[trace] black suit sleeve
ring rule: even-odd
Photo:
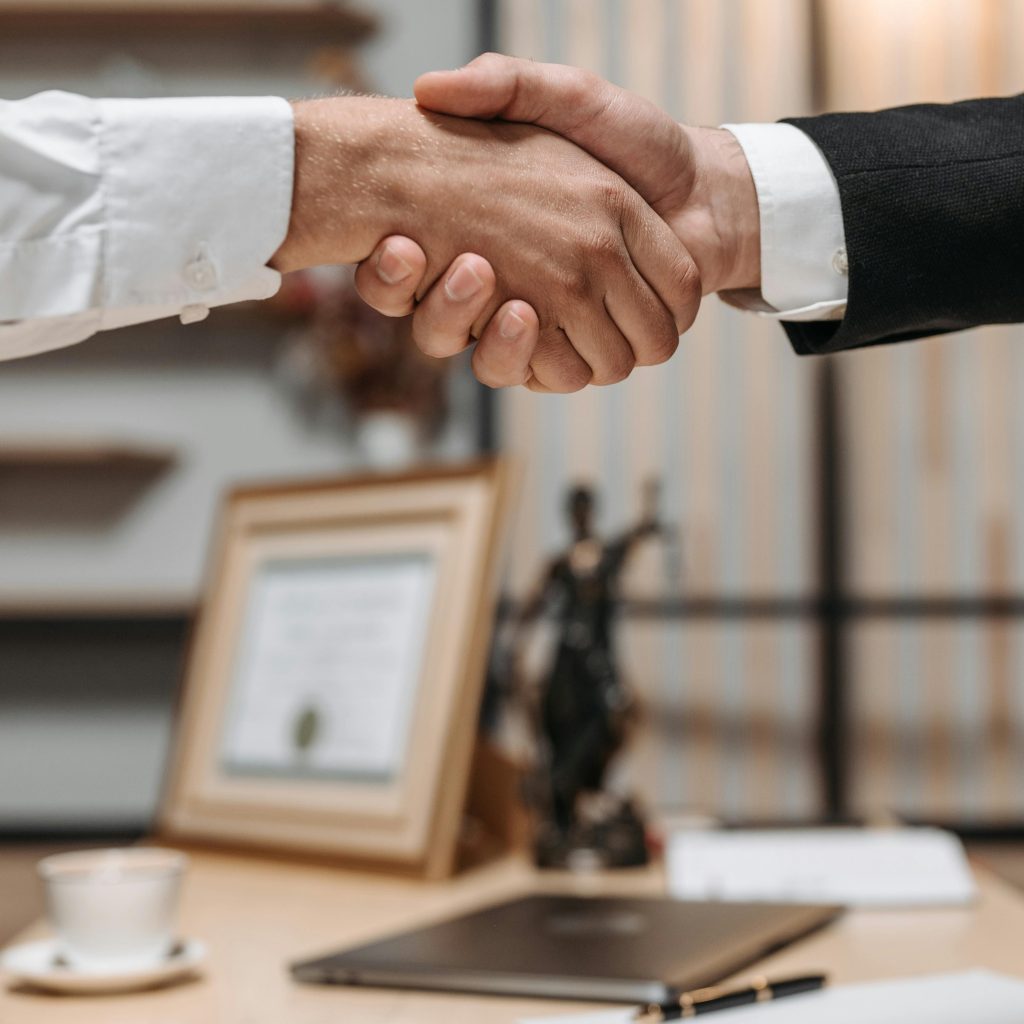
[[[784,323],[792,344],[802,354],[830,352],[960,330],[982,324],[1024,321],[1024,95],[1012,98],[974,100],[948,105],[916,105],[873,113],[842,113],[788,120],[817,143],[834,173],[840,194],[849,266],[848,305],[843,321]]]

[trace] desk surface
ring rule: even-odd
[[[584,1008],[574,1004],[295,985],[284,967],[290,960],[363,940],[529,890],[643,893],[660,892],[664,881],[658,871],[626,872],[587,878],[535,873],[521,860],[505,860],[444,883],[426,883],[306,866],[204,853],[194,855],[184,894],[181,934],[205,941],[211,956],[202,979],[157,991],[112,997],[54,997],[0,987],[0,1020],[5,1024],[338,1024],[509,1024],[522,1016]],[[988,873],[979,870],[980,903],[972,909],[850,913],[828,929],[771,957],[762,966],[771,974],[827,969],[836,983],[981,966],[1024,975],[1018,939],[1024,932],[1024,895]]]

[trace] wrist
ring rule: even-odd
[[[729,130],[682,126],[689,140],[694,163],[693,186],[686,205],[689,225],[683,226],[680,233],[700,269],[704,294],[725,290],[759,288],[761,277],[760,239],[760,217],[756,190],[747,159],[739,142]]]
[[[389,212],[396,203],[386,175],[388,154],[387,116],[378,100],[353,97],[299,102],[294,104],[295,148],[294,181],[290,220],[286,238],[270,262],[280,272],[327,264],[357,263],[369,255],[377,241],[387,233],[386,226],[393,218]]]

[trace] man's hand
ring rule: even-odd
[[[743,150],[728,130],[682,126],[652,103],[580,68],[534,62],[492,53],[481,56],[460,70],[432,72],[422,75],[415,84],[416,99],[424,108],[463,117],[492,118],[536,124],[566,137],[623,177],[668,223],[689,249],[700,268],[704,294],[726,289],[756,287],[760,284],[759,221],[755,188]]]
[[[757,287],[760,282],[760,236],[757,197],[746,159],[736,139],[728,131],[681,126],[647,100],[619,88],[582,69],[486,54],[460,70],[428,73],[416,81],[416,98],[422,106],[454,115],[531,122],[565,136],[621,175],[665,220],[690,251],[700,271],[704,294],[725,289]],[[360,286],[365,299],[385,312],[401,313],[401,289],[381,281],[369,266],[361,269]],[[509,345],[491,347],[488,335],[478,347],[475,362],[487,370],[489,378],[505,384],[515,383],[511,376],[502,377],[498,363],[510,363]],[[457,338],[464,315],[453,306],[442,323],[455,352],[467,339],[465,330]],[[444,351],[442,345],[426,338],[436,352]],[[438,302],[433,293],[427,293],[426,302]],[[406,246],[409,240],[388,240]]]
[[[526,363],[497,360],[501,372],[537,390],[572,391],[591,383],[604,384],[623,379],[635,365],[667,359],[696,313],[701,287],[693,260],[667,227],[621,178],[562,138],[532,126],[472,121],[426,113],[408,101],[347,98],[296,104],[296,158],[292,216],[288,235],[272,262],[278,269],[367,260],[378,279],[400,286],[416,278],[418,297],[440,279],[439,288],[420,305],[418,342],[431,355],[465,347],[466,331],[453,338],[438,295],[474,313],[470,333],[487,342],[487,351],[519,348],[521,337],[537,335],[537,343]],[[393,234],[428,241],[425,254]],[[489,367],[475,367],[486,381]]]

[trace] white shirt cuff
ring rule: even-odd
[[[153,312],[182,313],[185,320],[201,319],[208,307],[238,300],[264,298],[277,292],[281,276],[266,265],[286,235],[290,214],[294,157],[294,132],[291,105],[279,97],[99,100],[100,154],[104,195],[105,242],[101,326],[105,328],[152,318]]]
[[[827,161],[813,141],[796,127],[786,124],[723,125],[737,138],[747,158],[756,189],[759,206],[761,241],[761,292],[739,291],[719,293],[727,303],[776,319],[795,320],[840,319],[845,312],[848,280],[844,230],[838,188]]]

